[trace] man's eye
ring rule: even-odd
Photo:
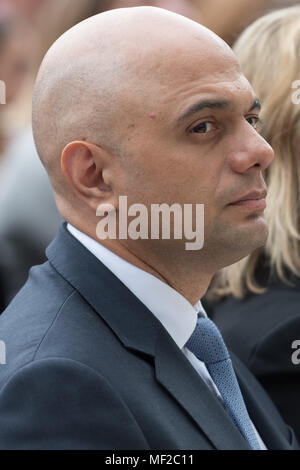
[[[194,127],[191,131],[192,132],[198,133],[205,134],[213,130],[214,128],[214,126],[212,122],[207,121],[202,123],[201,123]]]
[[[258,131],[261,129],[262,123],[261,119],[257,116],[247,117],[246,119],[252,127]]]

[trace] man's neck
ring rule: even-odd
[[[99,240],[96,236],[92,236],[92,238],[125,260],[143,270],[151,274],[170,286],[182,295],[193,305],[205,295],[213,274],[209,274],[203,265],[198,262],[196,266],[188,266],[177,256],[162,258],[158,256],[152,251],[149,253],[145,252],[141,253],[134,253],[127,245],[123,245],[119,240]],[[173,263],[169,263],[171,258],[173,258]],[[174,257],[176,261],[174,264]]]

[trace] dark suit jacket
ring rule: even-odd
[[[49,262],[31,269],[29,280],[0,318],[0,338],[7,343],[7,364],[0,366],[0,449],[202,449],[248,449],[247,444],[219,402],[211,392],[159,321],[119,280],[75,239],[63,225],[54,241],[47,250]],[[289,449],[298,447],[291,429],[285,424],[262,388],[244,366],[234,358],[234,363],[244,398],[251,417],[268,448],[275,449]]]
[[[280,282],[273,282],[266,293],[259,295],[250,295],[243,301],[233,298],[229,298],[215,306],[212,317],[219,327],[227,344],[241,359],[259,380],[277,406],[283,417],[293,428],[299,440],[300,436],[300,365],[293,364],[292,355],[295,351],[292,347],[292,343],[296,340],[300,340],[300,280],[290,275],[290,280],[296,284],[294,288],[289,287]]]

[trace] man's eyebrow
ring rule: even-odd
[[[178,117],[177,123],[181,123],[183,121],[187,119],[196,113],[201,111],[204,109],[219,109],[221,110],[229,108],[231,104],[229,101],[216,99],[217,100],[209,99],[205,99],[207,100],[202,100],[192,105],[185,110],[182,115]]]
[[[258,98],[255,98],[251,107],[249,110],[249,112],[255,109],[259,110],[260,111],[262,106],[261,105],[261,104]]]
[[[188,107],[178,119],[177,122],[178,124],[187,119],[198,112],[202,111],[204,109],[216,109],[223,110],[232,107],[232,102],[226,100],[222,100],[216,99],[217,100],[209,99],[205,99],[207,100],[202,100]],[[261,110],[261,104],[258,98],[255,97],[252,105],[249,110],[249,112],[255,109]]]

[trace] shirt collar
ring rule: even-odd
[[[195,329],[198,315],[207,316],[200,299],[194,306],[177,291],[153,275],[131,264],[70,224],[67,227],[71,234],[81,243],[114,274],[118,277],[123,284],[150,310],[163,325],[180,349],[182,349],[192,334]]]

